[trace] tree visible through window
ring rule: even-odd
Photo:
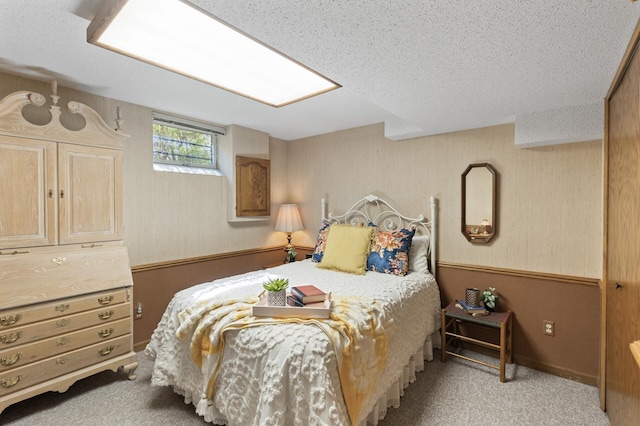
[[[154,162],[159,163],[171,164],[183,166],[217,168],[216,149],[216,136],[213,130],[209,130],[204,128],[197,128],[190,125],[171,121],[171,122],[155,118],[153,126],[153,156]]]

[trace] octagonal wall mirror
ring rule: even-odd
[[[461,181],[462,207],[462,233],[471,244],[486,244],[495,236],[497,228],[497,216],[496,212],[497,194],[497,174],[494,168],[488,163],[476,163],[468,166],[462,175]]]

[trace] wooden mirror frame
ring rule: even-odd
[[[461,207],[461,232],[470,243],[475,244],[486,244],[496,235],[497,225],[497,171],[488,163],[476,163],[468,166],[461,176]],[[479,228],[483,225],[478,224],[476,232],[471,232],[475,229],[474,224],[466,224],[467,202],[467,176],[472,170],[477,168],[484,168],[491,173],[491,209],[490,222],[490,229],[483,232],[479,232]]]

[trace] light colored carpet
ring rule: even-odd
[[[458,359],[450,359],[444,364],[438,359],[428,363],[424,372],[418,373],[417,381],[406,390],[399,409],[390,408],[380,426],[465,425],[531,425],[594,426],[610,424],[607,416],[599,408],[598,392],[596,388],[516,365],[508,365],[506,383],[500,383],[498,371]],[[134,382],[112,372],[105,372],[77,382],[64,394],[50,392],[10,406],[0,416],[0,425],[91,425],[98,426],[129,425],[207,425],[196,413],[193,406],[184,404],[183,399],[170,389],[150,386],[152,362],[139,352],[138,378]]]

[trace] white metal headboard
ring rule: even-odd
[[[422,214],[417,217],[412,217],[406,216],[397,211],[391,204],[375,195],[370,194],[358,201],[341,215],[335,215],[331,213],[327,213],[327,207],[325,198],[321,199],[322,209],[322,218],[332,223],[344,223],[353,225],[364,224],[365,226],[371,223],[386,231],[393,231],[412,226],[416,226],[416,235],[428,235],[430,243],[429,253],[430,267],[431,273],[435,276],[436,265],[437,219],[437,210],[438,200],[433,196],[430,197],[431,212],[431,219],[427,220]]]

